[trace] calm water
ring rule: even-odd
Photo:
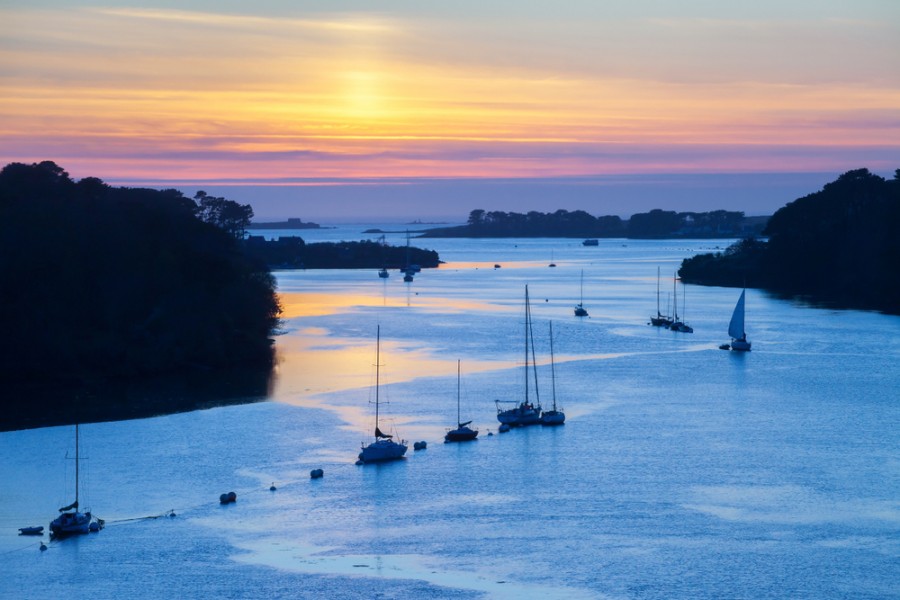
[[[408,286],[396,272],[385,282],[372,271],[296,271],[277,274],[287,314],[272,401],[134,421],[84,425],[82,429],[86,502],[109,524],[102,533],[50,544],[48,552],[38,552],[39,539],[17,537],[19,526],[44,525],[71,496],[73,429],[57,427],[0,434],[0,550],[5,566],[0,597],[21,598],[481,598],[899,598],[900,584],[900,318],[869,313],[811,308],[748,290],[747,328],[754,352],[743,355],[718,350],[740,290],[691,286],[686,289],[686,319],[696,333],[680,334],[649,327],[646,320],[656,309],[656,268],[663,267],[662,308],[672,290],[671,274],[682,258],[729,242],[601,240],[599,247],[583,248],[578,240],[431,240],[413,243],[437,250],[447,265],[422,273]],[[523,392],[524,284],[532,293],[542,402],[551,403],[548,322],[554,323],[558,401],[568,413],[565,427],[495,433],[494,399],[520,399]],[[382,330],[381,376],[386,428],[430,446],[398,463],[360,467],[352,464],[373,423],[375,329]],[[462,360],[462,411],[482,432],[474,444],[441,444],[443,433],[456,419],[456,359]],[[305,239],[362,239],[364,226],[300,233]],[[573,317],[582,269],[587,320]],[[239,496],[235,505],[219,506],[218,494],[234,490]],[[311,482],[312,468],[324,468],[325,478]],[[391,234],[388,241],[405,244],[405,235]],[[172,509],[178,516],[145,519]]]

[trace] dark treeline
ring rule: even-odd
[[[268,241],[260,236],[250,236],[246,241],[247,252],[274,268],[340,269],[345,268],[404,268],[410,264],[416,264],[423,268],[439,267],[440,262],[438,252],[412,247],[396,247],[368,240],[356,242],[335,242],[305,243],[301,237],[291,236]]]
[[[764,218],[747,219],[743,212],[720,210],[702,213],[666,211],[659,209],[633,215],[630,219],[624,220],[617,216],[603,216],[595,217],[584,211],[558,210],[550,214],[532,211],[525,214],[510,212],[478,210],[471,211],[467,223],[461,226],[429,229],[419,237],[514,237],[641,238],[702,238],[739,237],[759,233],[765,222]]]
[[[274,280],[265,264],[245,254],[240,241],[252,215],[251,207],[200,193],[192,200],[178,191],[112,187],[93,177],[75,181],[55,163],[48,161],[37,164],[12,163],[0,170],[0,216],[5,228],[0,240],[0,325],[4,342],[0,351],[0,381],[5,383],[38,381],[87,382],[105,378],[139,378],[157,374],[256,365],[268,369],[272,360],[271,337],[280,313]]]
[[[761,287],[783,295],[802,296],[836,306],[879,310],[900,315],[900,168],[892,180],[886,180],[862,168],[845,173],[819,191],[789,203],[772,216],[763,232],[768,238],[767,242],[751,239],[741,240],[723,253],[699,255],[684,261],[679,272],[684,281],[710,285]]]

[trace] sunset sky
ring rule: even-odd
[[[677,210],[725,208],[766,215],[794,198],[815,191],[843,171],[863,167],[888,177],[900,166],[900,4],[897,0],[617,1],[348,1],[262,0],[255,2],[184,0],[177,2],[0,0],[0,163],[54,160],[77,178],[94,175],[112,184],[175,187],[191,195],[199,188],[253,205],[258,218],[464,218],[470,210],[587,210],[593,214],[630,214],[656,207]]]

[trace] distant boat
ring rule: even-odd
[[[683,292],[682,299],[683,297],[682,308],[682,321],[678,327],[678,331],[686,333],[693,333],[693,328],[686,324],[685,320],[686,308],[686,287],[683,282],[682,287]]]
[[[59,509],[60,515],[50,522],[50,535],[54,538],[59,538],[99,531],[104,525],[103,520],[95,518],[90,511],[83,512],[79,511],[80,454],[79,425],[75,424],[75,499],[73,503]]]
[[[376,409],[375,418],[375,441],[367,445],[363,444],[362,449],[358,456],[358,464],[389,461],[399,459],[403,457],[408,447],[405,441],[395,442],[392,435],[384,434],[379,428],[379,410],[380,400],[379,396],[380,362],[380,326],[378,326],[376,341],[376,371],[375,404]]]
[[[380,278],[387,278],[389,277],[389,273],[386,268],[383,268],[379,270],[378,275]]]
[[[600,244],[599,243],[598,239],[586,239],[581,243],[585,246],[597,246]]]
[[[478,430],[467,427],[473,421],[461,422],[460,411],[460,362],[458,359],[457,388],[457,428],[447,432],[445,436],[445,442],[452,442],[476,440],[478,434]]]
[[[565,421],[565,415],[563,411],[557,408],[555,386],[555,371],[553,345],[553,337],[552,322],[550,322],[550,340],[551,362],[552,401],[552,410],[542,412],[541,417],[541,425],[562,425]]]
[[[504,401],[496,400],[497,412],[497,419],[502,424],[513,426],[520,426],[531,425],[540,423],[541,409],[537,384],[537,374],[536,365],[533,366],[533,372],[529,372],[529,358],[533,364],[534,350],[529,293],[527,284],[525,290],[525,382],[524,397],[521,403],[514,401]],[[532,374],[534,378],[534,390],[535,402],[531,401],[529,395],[529,378]],[[503,409],[500,404],[517,404],[513,408]]]
[[[664,316],[660,311],[660,269],[658,266],[657,283],[657,316],[650,319],[651,325],[659,327],[668,327],[672,322],[668,316]]]
[[[751,351],[751,342],[747,341],[745,329],[745,290],[743,290],[735,307],[729,324],[728,333],[731,338],[731,349],[735,351]]]
[[[668,325],[668,328],[673,331],[680,331],[680,327],[684,324],[679,320],[679,317],[677,311],[677,274],[673,274],[673,316]]]
[[[580,302],[575,306],[574,311],[574,315],[577,317],[585,317],[589,316],[587,310],[583,306],[583,269],[581,272],[581,289]]]
[[[421,271],[421,266],[417,264],[410,264],[410,233],[408,229],[406,232],[406,257],[405,266],[401,269],[405,274],[403,280],[408,283],[414,280],[414,274]]]

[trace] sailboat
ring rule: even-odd
[[[686,312],[686,286],[683,282],[682,287],[683,294],[682,296],[683,300],[682,305],[682,322],[678,326],[678,331],[686,333],[693,333],[693,329],[691,326],[687,325],[684,319]]]
[[[552,401],[552,410],[542,412],[541,421],[541,425],[562,425],[565,421],[565,415],[563,411],[557,408],[555,386],[555,371],[553,345],[553,337],[552,322],[550,322],[550,340],[551,362]]]
[[[669,324],[668,323],[668,328],[673,331],[679,331],[683,323],[679,319],[677,311],[677,274],[673,276],[673,316]]]
[[[376,371],[375,404],[376,408],[375,419],[374,442],[367,445],[363,442],[362,449],[358,456],[358,464],[389,461],[402,458],[407,450],[408,446],[406,441],[395,442],[392,435],[384,434],[379,427],[379,410],[380,400],[379,396],[380,370],[380,324],[377,329],[376,346]]]
[[[746,339],[745,324],[745,294],[746,290],[743,290],[735,307],[729,325],[728,332],[731,338],[731,349],[735,351],[751,351],[751,343]]]
[[[70,504],[59,509],[60,515],[50,522],[50,537],[58,538],[98,531],[104,526],[103,520],[94,517],[90,511],[80,512],[79,506],[80,461],[79,436],[79,425],[75,424],[75,500]]]
[[[577,317],[585,317],[589,316],[587,310],[583,306],[583,269],[581,272],[581,287],[580,302],[575,306],[574,311],[574,315]]]
[[[473,429],[467,426],[473,421],[461,422],[460,411],[460,362],[458,359],[457,388],[457,422],[458,426],[456,429],[448,431],[445,436],[445,442],[469,441],[477,439],[478,429]]]
[[[657,283],[657,313],[656,317],[651,317],[650,321],[652,326],[663,327],[668,327],[672,321],[668,317],[663,315],[660,311],[660,269],[658,266]]]
[[[497,409],[497,419],[502,424],[512,426],[520,426],[531,425],[540,423],[541,409],[537,384],[537,373],[536,366],[533,367],[535,403],[531,402],[529,396],[529,358],[534,359],[534,347],[531,320],[531,310],[527,284],[525,290],[525,389],[523,402],[508,401],[504,402],[499,400],[495,401]],[[514,408],[503,409],[501,404],[516,404]]]
[[[410,234],[408,229],[406,232],[406,254],[405,265],[402,270],[404,273],[404,282],[411,283],[414,279],[414,274],[422,270],[419,266],[410,263]]]

